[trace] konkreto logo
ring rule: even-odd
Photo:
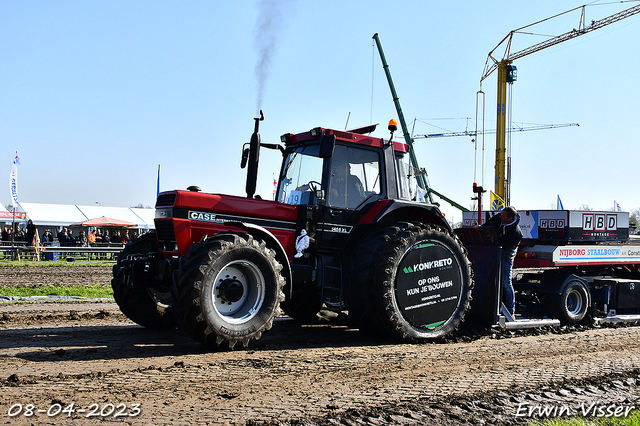
[[[403,272],[406,274],[437,268],[441,268],[450,266],[454,263],[452,258],[445,258],[443,259],[436,260],[425,262],[419,263],[414,265],[403,268]]]

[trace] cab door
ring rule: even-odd
[[[354,227],[366,211],[366,205],[379,199],[383,196],[384,183],[382,180],[380,151],[364,147],[349,145],[344,145],[337,143],[326,169],[324,179],[326,191],[325,201],[317,228],[319,232],[320,244],[319,249],[340,249],[344,247]]]

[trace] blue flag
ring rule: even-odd
[[[557,199],[557,210],[564,210],[563,205],[559,196],[558,194]]]

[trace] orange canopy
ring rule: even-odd
[[[110,218],[104,216],[92,219],[81,222],[78,222],[70,225],[70,227],[107,227],[124,228],[135,227],[136,224],[127,221]]]

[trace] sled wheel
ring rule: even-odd
[[[589,293],[584,284],[578,281],[569,281],[564,287],[560,295],[557,295],[554,301],[555,311],[562,324],[576,324],[582,321],[586,316],[589,306]]]

